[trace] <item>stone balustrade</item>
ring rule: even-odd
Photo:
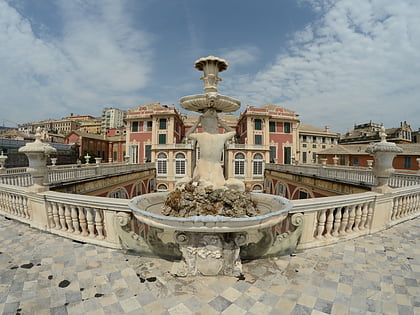
[[[357,194],[311,199],[297,200],[293,200],[294,207],[290,213],[303,213],[304,217],[305,225],[298,249],[304,249],[321,246],[373,233],[418,216],[420,213],[420,185],[393,189],[391,194],[382,194],[374,192],[369,192]]]
[[[362,184],[372,186],[376,185],[377,181],[373,173],[372,169],[361,167],[335,166],[326,166],[322,167],[318,165],[296,165],[274,164],[265,164],[265,168],[269,170],[276,170],[278,171],[307,176],[315,176],[326,179],[334,180],[338,180],[345,183],[354,184]],[[394,188],[420,184],[420,175],[415,172],[410,173],[404,172],[398,172],[391,175],[388,182],[389,186]]]
[[[70,194],[50,191],[40,192],[33,192],[29,188],[0,184],[0,214],[28,224],[42,230],[83,242],[90,243],[112,248],[123,248],[117,230],[118,220],[132,218],[127,199],[118,199]],[[293,200],[293,208],[290,212],[289,218],[298,213],[303,215],[303,232],[297,249],[303,249],[321,246],[377,232],[420,215],[420,184],[406,187],[392,189],[391,193],[368,192],[357,194],[301,200]]]
[[[61,166],[49,167],[47,175],[49,185],[50,184],[55,184],[69,182],[82,179],[86,179],[109,175],[113,174],[117,175],[118,174],[139,171],[155,168],[154,163],[136,164],[116,164],[109,164],[91,165],[79,167],[76,165]],[[26,168],[19,168],[20,171],[14,173],[10,172],[5,175],[0,175],[0,183],[25,187],[31,186],[33,183],[32,177],[29,173],[25,173]],[[8,169],[9,171],[14,169]]]

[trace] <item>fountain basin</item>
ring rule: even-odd
[[[163,256],[168,256],[168,252],[174,250],[178,252],[181,260],[174,263],[171,273],[179,276],[200,275],[226,275],[237,276],[242,273],[241,255],[247,258],[256,258],[266,253],[274,243],[273,227],[282,223],[287,217],[292,207],[292,203],[287,199],[279,196],[257,193],[251,193],[251,198],[256,204],[261,214],[257,216],[236,218],[208,215],[204,216],[180,217],[165,216],[161,214],[162,207],[169,192],[162,192],[138,196],[129,201],[129,206],[138,223],[146,225],[152,236],[149,241],[147,236],[145,241],[154,253]]]
[[[192,111],[199,112],[203,112],[209,108],[214,108],[218,112],[234,112],[240,108],[240,101],[230,97],[224,95],[218,94],[214,95],[204,94],[197,94],[183,97],[180,99],[180,103],[181,107],[187,110]]]

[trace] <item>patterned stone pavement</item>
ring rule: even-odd
[[[155,257],[141,257],[117,251],[73,241],[32,229],[25,225],[0,217],[0,314],[203,314],[281,314],[420,314],[420,231],[418,218],[377,234],[284,257],[262,259],[244,263],[244,279],[220,277],[177,278],[168,274],[172,263]]]

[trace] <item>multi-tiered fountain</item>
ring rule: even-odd
[[[155,193],[139,196],[131,200],[129,204],[138,223],[142,226],[140,235],[119,228],[121,242],[128,248],[143,252],[148,247],[156,254],[168,258],[176,258],[171,272],[177,276],[199,275],[240,275],[242,271],[241,257],[249,259],[256,258],[268,253],[275,254],[286,252],[296,245],[297,236],[285,243],[280,240],[289,236],[279,233],[275,227],[280,225],[287,217],[292,205],[289,200],[278,196],[245,192],[244,183],[236,179],[225,179],[219,160],[226,141],[234,136],[235,132],[218,119],[217,113],[237,111],[241,102],[232,98],[218,94],[217,83],[222,80],[217,76],[219,72],[226,70],[228,65],[226,61],[216,57],[210,56],[196,61],[195,67],[204,73],[203,77],[205,94],[187,96],[180,99],[180,104],[184,109],[202,113],[197,122],[187,134],[188,138],[197,141],[200,147],[200,157],[194,170],[192,178],[186,178],[178,184],[174,192]],[[127,225],[129,217],[126,215],[121,217],[117,227]],[[301,217],[295,216],[290,222],[298,228]],[[194,133],[200,123],[204,132]],[[219,134],[219,125],[226,129],[225,133]]]

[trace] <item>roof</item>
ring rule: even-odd
[[[334,132],[328,131],[324,128],[325,129],[315,127],[311,125],[307,124],[302,124],[302,122],[299,126],[299,127],[298,131],[304,133],[311,133],[324,134],[328,134],[332,136],[338,136],[339,134]]]

